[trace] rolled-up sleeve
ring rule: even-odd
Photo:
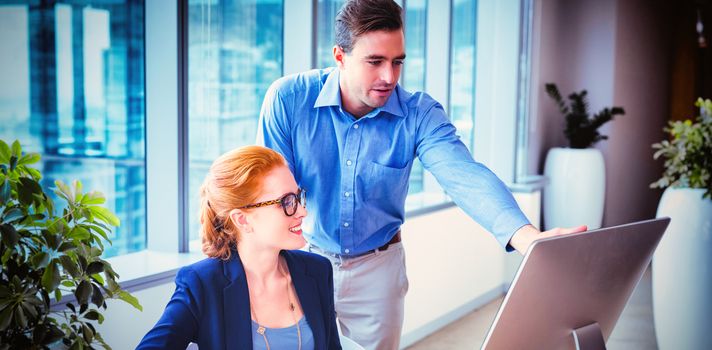
[[[420,116],[416,138],[416,153],[425,168],[431,172],[453,201],[472,218],[490,232],[505,249],[512,250],[508,243],[515,232],[521,227],[530,223],[519,207],[506,185],[486,166],[475,161],[467,148],[456,133],[456,129],[450,121],[441,105],[434,103]]]

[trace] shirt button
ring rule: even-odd
[[[351,160],[347,160],[346,162],[347,166],[351,166],[352,165],[352,161]]]
[[[353,125],[354,130],[355,129],[358,129],[360,127],[358,126],[360,125],[357,124]]]
[[[349,197],[350,196],[350,192],[345,192],[344,195],[345,197]]]
[[[347,254],[351,252],[350,251],[349,249],[345,249],[345,251],[343,251]]]
[[[345,227],[349,227],[349,223],[348,222],[344,222],[343,225]]]

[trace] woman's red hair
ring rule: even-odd
[[[213,162],[200,189],[200,205],[199,216],[201,227],[202,251],[208,256],[226,260],[230,258],[232,249],[237,246],[240,236],[240,232],[229,216],[230,210],[250,204],[260,195],[264,176],[278,166],[286,166],[286,162],[280,154],[268,148],[260,146],[244,146],[228,152],[222,155]]]

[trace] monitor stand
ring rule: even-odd
[[[599,325],[596,321],[594,323],[575,329],[572,332],[576,346],[576,350],[605,350],[606,348],[602,333]]]

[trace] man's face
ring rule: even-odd
[[[376,108],[383,106],[392,93],[399,79],[403,62],[405,58],[403,33],[401,29],[392,31],[381,30],[364,33],[356,38],[351,53],[346,53],[338,46],[334,47],[333,52],[337,65],[340,70],[340,83],[342,104],[345,110],[357,117],[361,117]]]

